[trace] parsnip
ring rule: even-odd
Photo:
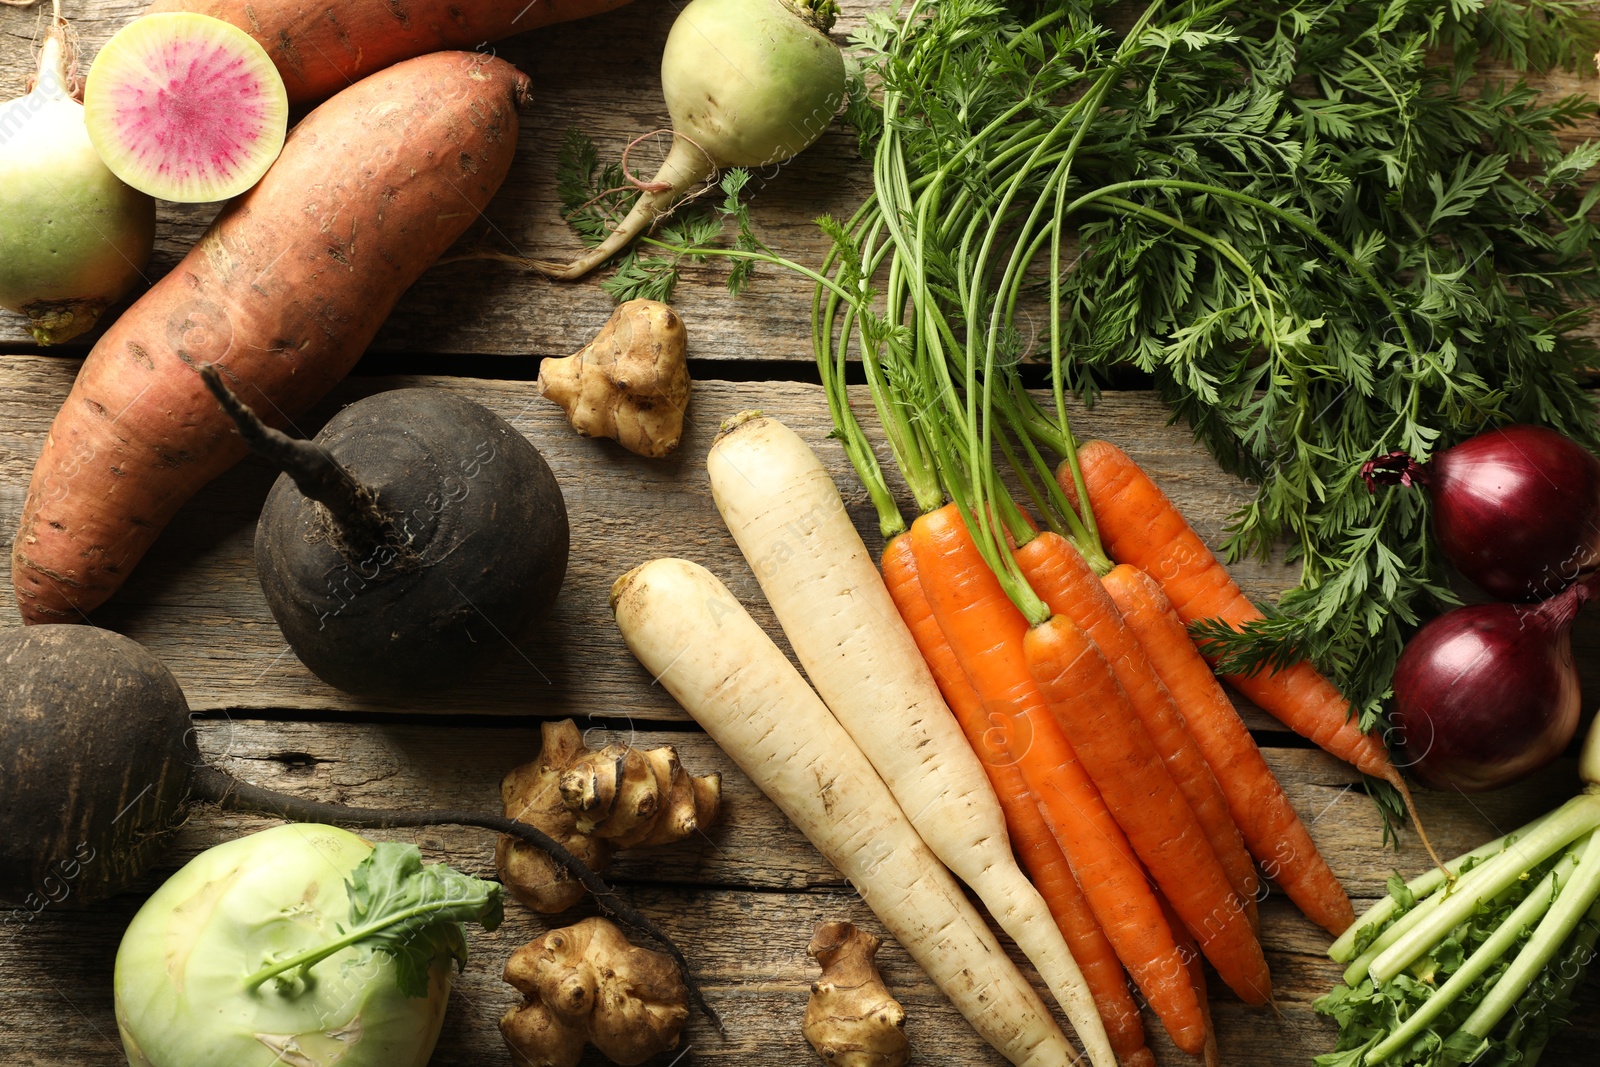
[[[982,766],[941,695],[844,506],[834,481],[804,440],[779,421],[752,413],[734,418],[714,444],[707,459],[714,501],[758,579],[814,688],[877,771],[928,846],[981,900],[1039,971],[1067,1015],[1096,1067],[1115,1067],[1116,1060],[1087,984],[1046,904],[1013,858],[1001,808]]]
[[[1017,1065],[1078,1063],[1072,1048],[1033,989],[1011,962],[952,876],[926,846],[866,758],[790,662],[718,579],[695,563],[669,558],[654,560],[622,576],[612,588],[611,603],[626,644],[642,664],[855,887],[872,910],[986,1041]]]

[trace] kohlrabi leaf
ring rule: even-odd
[[[358,936],[354,942],[384,951],[396,960],[399,989],[409,997],[427,996],[430,968],[435,960],[445,955],[463,966],[468,957],[464,921],[476,921],[487,930],[496,929],[503,917],[500,885],[460,873],[444,864],[423,865],[418,847],[383,841],[352,873],[346,884],[350,902],[350,927],[343,932]]]
[[[132,919],[119,947],[114,979],[118,1023],[138,1062],[174,1067],[284,1067],[284,1063],[338,1063],[340,1067],[400,1067],[435,1047],[452,978],[440,952],[460,958],[460,919],[472,917],[492,926],[499,919],[498,886],[459,875],[442,866],[422,868],[416,848],[375,844],[342,828],[288,822],[208,849],[165,882]]]

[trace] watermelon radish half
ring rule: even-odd
[[[288,106],[284,83],[265,50],[244,31],[218,19],[194,13],[161,13],[141,16],[114,35],[93,62],[84,89],[85,120],[91,141],[108,168],[131,187],[170,202],[221,201],[246,191],[262,177],[281,151],[287,128]]]

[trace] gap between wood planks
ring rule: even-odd
[[[505,381],[536,381],[543,356],[424,352],[393,353],[368,352],[349,373],[352,378],[388,377],[398,375],[437,375],[448,366],[447,376]],[[745,383],[774,382],[821,384],[814,362],[807,360],[775,359],[725,359],[689,357],[688,364],[692,380],[716,380]],[[1134,369],[1117,368],[1104,376],[1103,388],[1113,391],[1147,391],[1153,388],[1153,376]],[[0,356],[32,356],[82,359],[88,353],[82,346],[46,347],[0,343]],[[1023,364],[1020,369],[1026,388],[1047,389],[1050,385],[1049,369],[1041,364]],[[858,359],[848,363],[846,378],[849,385],[866,385],[866,379]]]
[[[254,722],[275,723],[290,722],[326,725],[349,724],[355,725],[436,726],[452,729],[503,729],[517,723],[516,717],[493,713],[452,712],[447,718],[407,711],[353,711],[332,709],[278,708],[214,708],[191,712],[194,720],[204,722]],[[1311,749],[1316,747],[1314,743],[1298,734],[1282,731],[1251,730],[1250,735],[1259,748]],[[653,732],[689,734],[703,732],[693,720],[653,719],[648,721],[648,729]],[[616,731],[638,728],[638,721],[621,718],[577,716],[594,728]],[[529,715],[530,720],[539,721],[563,717]]]

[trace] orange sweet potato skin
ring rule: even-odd
[[[34,470],[13,550],[13,584],[23,619],[28,623],[77,621],[112,595],[181,505],[200,487],[242,458],[245,448],[196,371],[203,364],[217,362],[237,393],[269,422],[283,428],[327,393],[353,367],[400,295],[477,218],[510,169],[529,79],[503,60],[475,53],[446,51],[409,60],[365,79],[312,112],[291,133],[281,156],[258,186],[229,204],[184,260],[131,307],[94,346],[54,422]]]
[[[221,19],[248,31],[268,52],[283,77],[291,104],[319,101],[355,81],[400,60],[442,49],[471,49],[547,25],[584,18],[623,6],[628,0],[342,0],[155,0],[148,11],[193,11]]]

